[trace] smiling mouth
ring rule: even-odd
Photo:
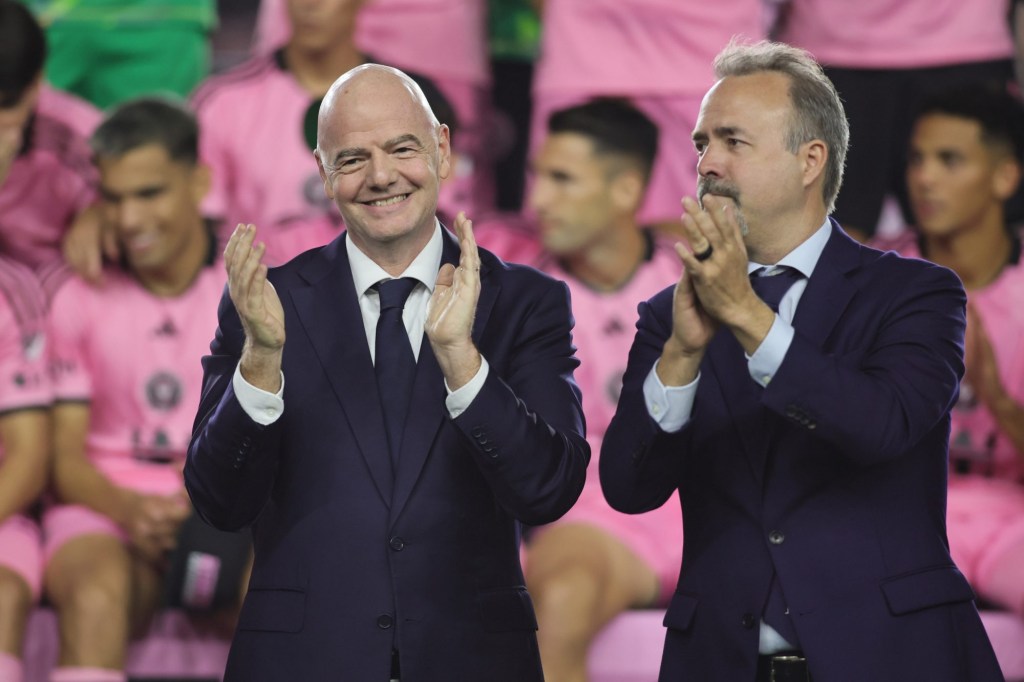
[[[403,194],[387,198],[363,202],[366,205],[376,207],[384,207],[398,204],[408,198],[409,194]]]

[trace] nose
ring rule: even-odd
[[[120,231],[131,232],[138,230],[142,227],[144,220],[144,212],[141,202],[128,198],[122,200],[113,206],[110,217],[112,217],[116,226]]]
[[[907,166],[906,176],[908,185],[911,189],[917,187],[924,187],[928,186],[934,182],[936,176],[935,169],[935,165],[926,159],[911,159]]]
[[[370,155],[368,163],[367,176],[370,187],[374,189],[385,189],[391,186],[396,180],[396,169],[391,156],[382,150],[376,149]]]
[[[699,176],[704,177],[723,177],[722,160],[716,146],[712,143],[708,143],[702,151],[697,152],[698,157],[697,168]]]

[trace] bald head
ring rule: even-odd
[[[391,67],[372,63],[358,66],[345,73],[334,82],[323,99],[318,113],[317,152],[322,162],[327,163],[324,153],[330,145],[329,141],[362,113],[371,108],[387,111],[404,111],[423,118],[423,122],[436,134],[440,124],[420,86],[404,72]]]

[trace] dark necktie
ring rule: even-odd
[[[404,424],[412,391],[416,362],[403,320],[403,309],[409,295],[418,282],[414,278],[388,279],[375,285],[379,295],[381,309],[376,329],[375,354],[375,370],[393,471],[397,471],[397,466]]]
[[[762,275],[763,268],[751,274],[751,283],[756,293],[776,314],[781,301],[785,294],[802,276],[800,272],[787,266],[781,266],[774,275]],[[787,608],[777,577],[773,577],[768,602],[765,608],[764,621],[774,629],[792,645],[799,647],[800,643]]]
[[[777,313],[781,300],[794,283],[803,277],[799,270],[786,266],[780,266],[775,274],[769,275],[762,275],[764,268],[755,271],[750,277],[752,286],[759,297]]]

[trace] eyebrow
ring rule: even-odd
[[[421,140],[415,134],[407,133],[388,140],[382,145],[382,149],[391,149],[406,143],[411,142],[418,146],[423,147]],[[341,159],[345,157],[365,155],[369,152],[365,147],[352,147],[339,150],[334,157],[335,165]]]
[[[739,136],[746,136],[746,131],[740,127],[734,126],[718,126],[711,131],[716,138]],[[692,136],[693,142],[705,141],[709,138],[705,132],[695,132]]]

